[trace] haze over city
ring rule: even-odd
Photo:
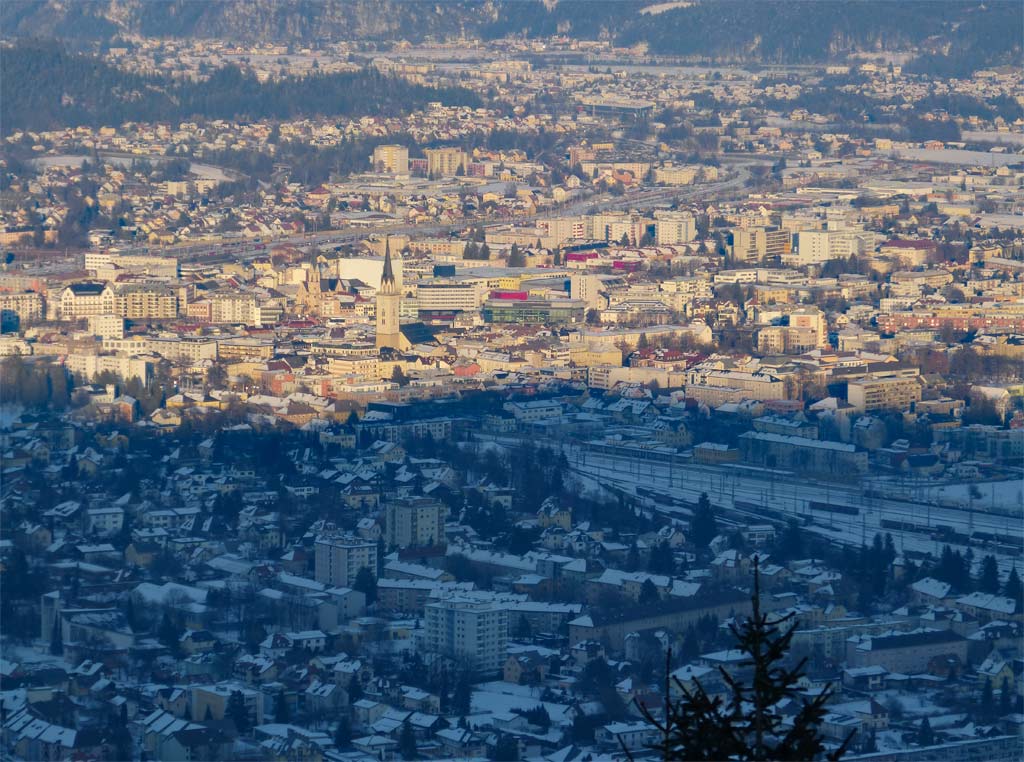
[[[1021,3],[920,0],[606,0],[210,0],[8,0],[0,5],[0,758],[21,762],[515,760],[860,760],[875,762],[1015,762],[1024,756],[1024,74]]]

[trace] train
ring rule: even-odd
[[[850,506],[838,504],[826,503],[812,500],[808,502],[809,508],[813,511],[821,511],[831,513],[837,513],[854,516],[859,515],[859,508],[854,506]]]

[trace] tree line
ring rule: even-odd
[[[177,79],[164,75],[145,75],[124,71],[94,56],[72,53],[55,41],[23,40],[0,50],[0,65],[7,81],[19,84],[6,89],[0,112],[0,127],[5,135],[20,130],[85,125],[96,126],[121,124],[128,121],[180,121],[194,118],[217,119],[288,119],[317,116],[402,115],[434,101],[476,107],[482,104],[478,96],[464,88],[423,86],[367,68],[355,72],[315,73],[305,76],[288,76],[266,82],[232,64],[215,70],[205,80]]]

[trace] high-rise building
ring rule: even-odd
[[[670,245],[687,243],[696,239],[696,220],[690,212],[669,211],[665,212],[655,212],[656,228],[656,242],[660,245]]]
[[[572,274],[570,278],[570,299],[583,301],[588,309],[607,306],[607,300],[600,294],[601,281],[598,276],[590,274]]]
[[[409,173],[409,152],[407,147],[400,145],[380,145],[375,148],[371,159],[373,170],[377,172],[400,175],[405,175]]]
[[[385,247],[385,255],[380,287],[376,297],[376,344],[378,348],[385,347],[400,349],[400,302],[401,296],[395,276],[392,261],[389,241]]]
[[[402,548],[412,546],[428,546],[444,544],[444,506],[436,500],[414,497],[395,500],[388,503],[385,509],[385,536],[387,545]]]
[[[502,668],[507,656],[508,611],[505,606],[497,602],[458,598],[452,598],[429,604],[425,607],[426,646],[429,651],[454,659],[478,673],[492,673]]]
[[[788,231],[772,229],[760,226],[738,227],[733,232],[733,258],[739,262],[757,262],[790,254],[791,246],[791,235]]]
[[[425,149],[424,153],[426,157],[428,174],[433,176],[448,177],[458,175],[460,170],[464,173],[469,165],[469,157],[467,153],[458,148],[448,147],[447,148]]]
[[[315,540],[315,579],[319,582],[336,587],[351,587],[360,569],[366,567],[376,575],[377,569],[377,545],[358,538],[341,534],[322,534]]]

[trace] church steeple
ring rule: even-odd
[[[393,268],[390,250],[390,240],[388,236],[386,239],[385,248],[383,271],[381,279],[381,284],[382,288],[387,284],[393,289],[397,286]]]
[[[401,343],[400,330],[400,301],[401,297],[394,271],[390,249],[390,240],[386,237],[384,264],[379,287],[376,298],[376,343],[378,348],[383,347],[400,348]]]

